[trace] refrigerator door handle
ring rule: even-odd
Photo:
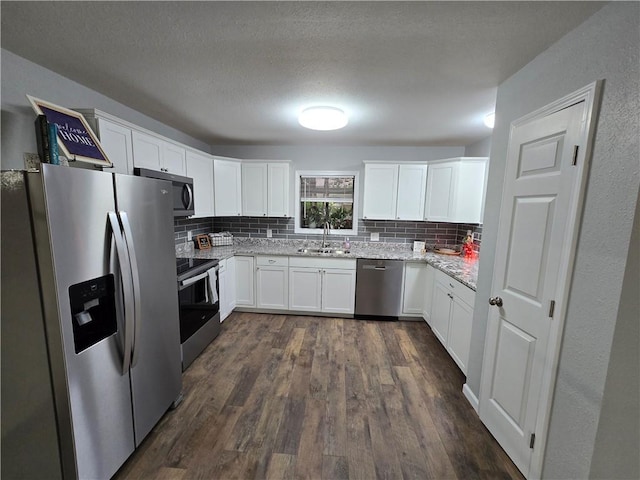
[[[140,289],[139,270],[134,245],[132,232],[126,211],[120,211],[118,212],[123,228],[125,241],[129,256],[131,269],[134,297],[134,331],[132,345],[132,356],[131,365],[132,369],[136,365],[139,355],[138,341],[140,336],[141,320],[141,308]]]
[[[129,255],[116,213],[114,212],[108,212],[108,216],[113,236],[115,241],[123,293],[124,301],[124,313],[123,358],[122,373],[125,374],[129,371],[131,359],[132,337],[133,333],[132,326],[134,311],[133,287]]]

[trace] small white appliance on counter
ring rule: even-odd
[[[43,164],[40,171],[14,171],[1,173],[2,318],[2,475],[7,478],[110,479],[179,397],[182,387],[172,203],[169,182],[85,169]]]

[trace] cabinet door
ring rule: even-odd
[[[252,216],[254,217],[267,215],[267,207],[268,197],[267,190],[268,183],[267,181],[268,167],[267,163],[243,163],[241,167],[242,177],[242,214],[245,216]]]
[[[162,171],[164,148],[164,141],[160,139],[134,130],[132,133],[133,159],[135,167],[153,169],[153,170]]]
[[[472,325],[473,309],[454,295],[451,305],[450,323],[447,348],[450,354],[466,376],[469,355]]]
[[[424,284],[423,303],[423,317],[428,324],[431,325],[431,316],[433,297],[434,285],[435,269],[431,265],[427,265],[425,272]]]
[[[456,204],[454,221],[460,223],[482,223],[482,217],[485,194],[486,182],[486,175],[487,159],[478,159],[474,160],[462,161],[459,168],[456,192]]]
[[[180,146],[168,142],[164,142],[163,165],[164,171],[175,175],[186,176],[186,152],[184,148]]]
[[[133,174],[133,157],[132,134],[131,129],[122,126],[101,118],[98,118],[98,125],[100,142],[109,159],[113,164],[113,170],[108,170],[115,173],[128,174]]]
[[[321,301],[322,285],[322,279],[321,270],[317,268],[289,267],[289,274],[290,283],[289,288],[289,309],[294,310],[316,312],[321,311],[322,305]]]
[[[213,178],[213,159],[203,155],[190,151],[186,152],[186,176],[193,178],[194,186],[194,200],[195,212],[194,217],[210,217],[214,216],[214,201]]]
[[[322,269],[322,312],[348,314],[353,314],[355,305],[355,294],[356,270],[330,269]]]
[[[235,309],[236,305],[236,261],[235,257],[231,257],[227,259],[226,272],[226,281],[227,301],[226,310],[229,314]]]
[[[403,312],[404,315],[422,315],[424,306],[424,297],[426,270],[427,266],[423,263],[405,263],[404,268]]]
[[[214,161],[214,192],[215,216],[237,216],[241,215],[242,190],[241,185],[241,164],[238,162],[216,159]]]
[[[396,211],[398,180],[398,165],[390,164],[365,164],[363,219],[396,219]]]
[[[434,285],[433,298],[431,316],[431,326],[432,330],[441,343],[446,347],[449,328],[449,322],[451,303],[450,293],[447,287],[436,281]]]
[[[397,200],[396,219],[405,220],[415,220],[420,221],[424,219],[425,198],[427,179],[427,165],[419,165],[400,164],[398,174],[398,187]]]
[[[291,217],[289,195],[290,191],[289,174],[290,171],[289,164],[281,163],[275,163],[273,164],[268,164],[268,187],[267,214],[271,217]]]
[[[228,301],[228,297],[229,293],[227,289],[227,281],[226,272],[227,260],[222,259],[219,263],[218,280],[219,295],[220,317],[221,323],[228,316],[230,312],[226,308]]]
[[[427,190],[425,210],[425,218],[429,221],[452,221],[454,210],[454,206],[455,186],[458,163],[444,163],[430,166],[427,184]]]
[[[236,256],[235,258],[236,274],[236,306],[255,306],[254,285],[254,257]]]
[[[278,310],[288,309],[288,267],[280,267],[258,266],[256,270],[257,307],[267,309],[280,309]]]

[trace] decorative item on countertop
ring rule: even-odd
[[[471,231],[472,230],[467,230],[467,233],[463,241],[462,247],[463,255],[466,257],[470,257],[474,255],[473,237]]]
[[[426,243],[423,241],[414,241],[413,244],[413,252],[416,253],[424,253],[425,251],[425,247]]]
[[[210,242],[212,247],[221,246],[229,246],[233,245],[233,237],[231,233],[227,231],[228,232],[211,233],[209,234]]]
[[[344,250],[349,250],[350,248],[350,244],[349,237],[346,237],[344,242],[343,245]]]
[[[202,250],[210,249],[211,247],[209,236],[205,234],[200,234],[202,235],[196,235],[194,239],[195,245],[197,249]]]

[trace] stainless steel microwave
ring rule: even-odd
[[[194,215],[194,200],[193,179],[191,178],[143,168],[134,168],[134,174],[138,176],[163,180],[168,181],[172,183],[172,197],[174,217],[184,217]]]

